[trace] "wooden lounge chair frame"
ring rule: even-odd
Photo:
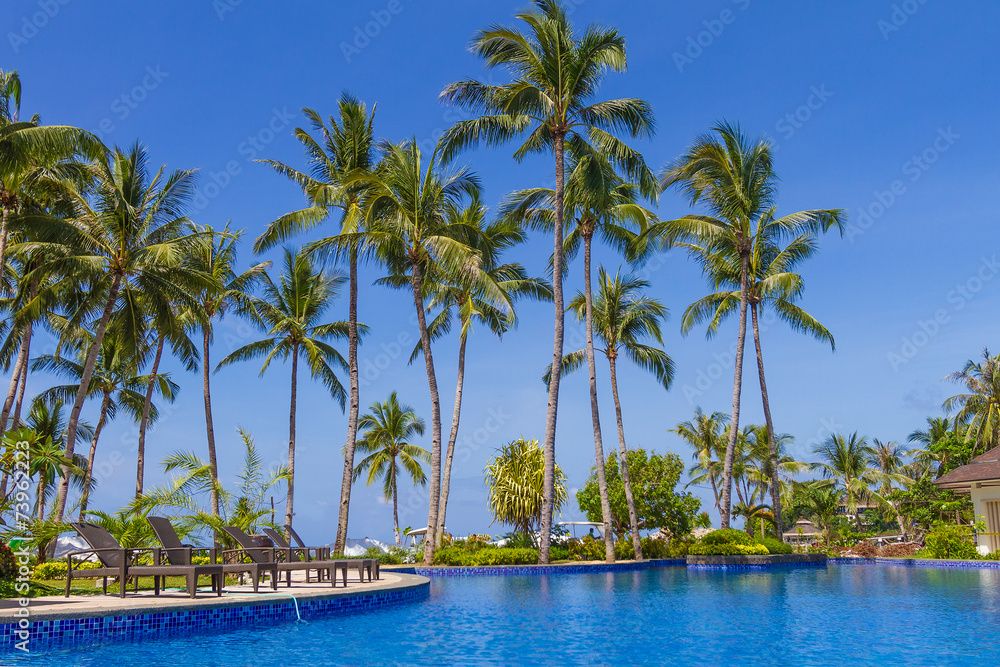
[[[332,587],[336,587],[336,570],[341,569],[343,577],[344,587],[347,587],[347,569],[352,565],[347,561],[316,561],[300,560],[293,552],[293,548],[267,547],[261,547],[254,543],[251,537],[239,528],[228,526],[223,528],[227,535],[240,545],[241,549],[226,553],[235,553],[254,562],[275,564],[279,573],[286,572],[287,587],[291,587],[291,572],[304,570],[308,581],[310,570],[317,570],[317,581],[322,580],[322,575],[325,571]]]
[[[329,549],[325,547],[306,547],[294,531],[290,529],[289,531],[294,540],[300,544],[293,548],[280,532],[270,528],[263,528],[263,532],[274,542],[276,547],[287,551],[290,559],[317,562],[329,562],[334,564],[334,568],[343,568],[342,563],[347,563],[348,568],[358,570],[359,581],[363,583],[367,571],[369,583],[375,578],[379,578],[379,559],[337,559],[333,560],[329,558]],[[311,558],[312,551],[318,554],[316,559]]]
[[[141,548],[123,548],[107,530],[97,524],[83,522],[71,524],[92,549],[75,551],[67,554],[67,575],[65,596],[69,598],[74,571],[82,578],[99,577],[103,579],[103,593],[107,594],[107,577],[117,577],[120,584],[120,597],[125,598],[128,577],[136,577],[134,589],[138,590],[138,576],[150,576],[154,577],[154,593],[159,596],[161,580],[169,576],[185,576],[187,592],[192,599],[196,597],[198,576],[208,576],[212,577],[212,590],[220,597],[223,591],[224,581],[223,568],[219,565],[159,565],[159,549]],[[78,570],[80,563],[73,564],[73,556],[92,555],[98,558],[103,567],[95,569]],[[137,558],[144,553],[152,553],[153,565],[139,564]]]

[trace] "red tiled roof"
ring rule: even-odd
[[[975,458],[968,464],[955,469],[936,480],[935,484],[940,486],[944,485],[949,486],[968,486],[973,482],[989,480],[1000,480],[1000,447],[996,447]]]

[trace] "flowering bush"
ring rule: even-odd
[[[16,559],[11,549],[8,545],[0,543],[0,579],[11,579],[17,576],[18,570]]]
[[[742,555],[769,555],[767,547],[759,544],[708,544],[702,543],[693,545],[689,548],[688,555],[721,555],[725,556]]]

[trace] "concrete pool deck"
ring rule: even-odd
[[[380,579],[369,582],[349,581],[348,586],[332,588],[329,582],[306,582],[303,572],[292,572],[292,587],[287,587],[283,578],[275,592],[268,583],[262,583],[255,595],[251,584],[227,585],[222,596],[215,596],[208,587],[201,587],[196,598],[192,600],[183,589],[168,589],[157,596],[151,591],[128,592],[124,599],[114,595],[100,595],[100,580],[96,582],[98,594],[93,595],[53,596],[30,598],[28,606],[32,620],[43,620],[132,614],[167,613],[174,611],[243,606],[250,604],[288,604],[292,598],[300,601],[317,598],[340,598],[406,589],[426,582],[426,578],[416,575],[382,570]],[[21,608],[17,598],[0,599],[0,624],[18,619],[17,612]]]

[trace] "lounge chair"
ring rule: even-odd
[[[293,552],[292,548],[268,547],[262,547],[255,543],[252,538],[239,528],[229,526],[222,529],[243,548],[235,552],[255,563],[268,563],[275,564],[279,573],[286,572],[287,587],[291,587],[291,571],[306,571],[307,582],[310,570],[317,570],[317,580],[322,580],[324,571],[334,588],[336,584],[336,570],[341,569],[343,576],[344,587],[347,587],[347,570],[352,564],[348,561],[308,561],[299,559]],[[285,557],[284,561],[277,560],[279,555]]]
[[[166,559],[168,563],[176,565],[191,565],[192,555],[196,552],[206,552],[214,564],[217,560],[217,550],[213,547],[195,547],[191,545],[182,544],[170,520],[162,517],[146,517],[163,549],[161,552]],[[236,558],[236,562],[220,564],[224,573],[248,573],[253,583],[253,589],[256,594],[259,589],[259,584],[263,574],[269,573],[271,578],[271,587],[276,591],[278,575],[276,563],[241,562]]]
[[[378,578],[379,561],[375,559],[341,559],[331,560],[328,556],[329,550],[324,547],[306,547],[302,546],[292,547],[279,532],[271,528],[263,528],[264,532],[285,555],[288,561],[307,561],[315,563],[324,562],[332,563],[335,569],[346,567],[341,563],[347,563],[346,568],[357,568],[359,576],[359,581],[363,583],[365,579],[364,575],[367,570],[369,583],[374,577]],[[322,554],[326,553],[328,557],[312,558],[310,552],[315,552]],[[295,531],[290,531],[293,536]],[[301,540],[295,539],[301,544]]]
[[[213,591],[220,597],[222,593],[224,582],[223,568],[219,565],[162,565],[157,563],[159,559],[158,549],[126,549],[102,526],[91,523],[73,523],[73,527],[92,549],[67,553],[67,568],[66,597],[70,596],[71,582],[75,571],[82,578],[103,577],[103,594],[107,594],[107,577],[117,577],[120,584],[120,597],[125,598],[127,577],[153,576],[155,595],[160,593],[161,578],[169,576],[185,576],[187,591],[191,598],[196,598],[198,576],[211,576]],[[74,570],[73,556],[95,555],[103,567],[83,571]],[[153,552],[153,565],[137,564],[137,557],[144,552]],[[138,591],[138,580],[135,584]]]

